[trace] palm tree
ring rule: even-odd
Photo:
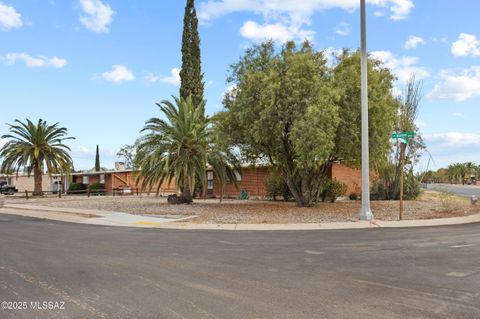
[[[192,104],[192,97],[186,99],[173,97],[174,103],[165,100],[157,104],[166,119],[152,118],[147,121],[142,131],[149,133],[139,139],[136,159],[140,167],[140,173],[137,179],[137,183],[142,182],[142,188],[156,188],[157,194],[164,182],[170,183],[175,177],[178,187],[182,192],[181,197],[183,202],[192,203],[192,192],[195,188],[196,180],[205,185],[206,179],[206,169],[209,164],[217,174],[221,183],[226,183],[227,178],[236,183],[236,172],[238,168],[232,165],[226,152],[222,152],[215,148],[211,134],[210,121],[205,115],[205,101],[196,106]]]
[[[10,133],[2,136],[1,139],[8,139],[8,142],[4,145],[0,151],[0,156],[3,160],[0,169],[1,172],[7,174],[18,173],[22,168],[30,177],[32,170],[34,175],[34,195],[43,195],[42,186],[42,174],[45,168],[49,176],[60,173],[69,173],[73,166],[73,162],[68,152],[71,149],[63,143],[65,140],[74,139],[73,137],[66,137],[67,133],[67,129],[63,127],[59,127],[59,123],[49,125],[46,121],[39,119],[37,125],[27,119],[26,123],[16,120],[14,125],[8,124]]]

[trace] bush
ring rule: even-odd
[[[90,194],[95,195],[101,195],[105,194],[105,184],[101,183],[95,183],[90,185],[89,184],[89,188]]]
[[[240,200],[248,200],[249,198],[249,193],[246,189],[242,189],[244,190],[241,190],[239,197]]]
[[[378,180],[373,183],[370,196],[371,200],[399,200],[399,191],[395,192],[393,190],[394,184],[392,183],[385,186],[385,182],[380,181],[382,180]],[[412,172],[408,172],[404,174],[403,195],[403,200],[414,200],[418,198],[421,194],[421,184]]]
[[[452,211],[454,207],[455,201],[455,196],[453,193],[446,191],[441,191],[440,194],[440,198],[443,210],[443,211],[448,212]]]
[[[328,198],[333,204],[338,198],[339,197],[345,195],[347,191],[347,187],[346,184],[340,182],[335,178],[330,180],[329,180],[325,183],[324,188],[321,194],[321,198],[323,202]]]
[[[380,180],[379,182],[378,180],[373,183],[370,194],[370,199],[373,200],[386,200],[387,198],[387,193],[384,185]]]
[[[407,200],[414,200],[418,198],[421,194],[421,185],[417,178],[415,177],[413,173],[407,173],[405,176],[403,190],[404,188],[404,199]]]
[[[74,193],[82,191],[86,191],[87,189],[87,185],[82,183],[71,183],[67,192],[68,193]]]
[[[176,195],[177,194],[172,194],[174,195],[168,195],[167,200],[168,203],[171,204],[175,205],[184,204],[190,204],[191,202],[192,201],[188,201],[185,197]]]
[[[275,202],[277,196],[282,196],[284,201],[287,201],[293,197],[287,185],[282,177],[278,173],[274,172],[270,172],[270,173],[265,179],[265,186],[267,191],[268,197],[272,198]]]

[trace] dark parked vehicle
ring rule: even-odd
[[[4,181],[2,182],[0,182],[0,194],[8,195],[12,195],[16,192],[18,192],[18,190],[14,187],[16,186],[8,185],[6,181],[5,183]]]

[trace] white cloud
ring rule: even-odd
[[[350,25],[347,23],[341,22],[338,27],[335,29],[335,33],[342,36],[346,36],[350,34]]]
[[[351,12],[358,8],[360,2],[356,0],[304,0],[300,1],[296,0],[208,0],[200,4],[199,11],[199,19],[204,22],[235,12],[244,11],[249,11],[260,14],[266,17],[273,17],[286,14],[293,20],[305,22],[309,20],[315,11],[321,11],[336,8],[347,10]],[[414,7],[413,0],[367,0],[367,3],[382,8],[389,8],[391,12],[391,20],[398,20],[406,18]]]
[[[456,41],[452,44],[451,51],[453,55],[458,57],[465,56],[469,56],[476,57],[480,56],[480,40],[474,35],[463,33],[461,33]]]
[[[180,69],[178,68],[173,68],[171,71],[171,75],[167,77],[164,77],[160,79],[161,82],[166,83],[177,86],[180,86],[181,82],[180,73]]]
[[[419,59],[416,57],[407,56],[399,57],[395,56],[392,52],[388,51],[373,51],[371,54],[372,57],[379,60],[383,62],[384,66],[392,70],[392,71],[397,78],[400,83],[406,83],[410,78],[414,74],[417,80],[422,80],[428,78],[430,75],[429,71],[425,68],[418,65]]]
[[[337,62],[337,56],[339,56],[342,52],[344,50],[340,49],[337,49],[333,47],[326,47],[328,48],[324,49],[324,55],[327,61],[327,65],[330,66],[334,66]]]
[[[452,116],[457,117],[463,117],[463,114],[459,112],[454,112],[452,115]]]
[[[427,96],[431,99],[452,99],[458,102],[460,102],[475,96],[480,96],[480,66],[474,66],[457,72],[449,70],[443,70],[440,75],[442,81],[434,86],[433,91]]]
[[[259,39],[270,39],[277,38],[279,41],[312,39],[315,34],[313,30],[303,28],[312,24],[311,17],[317,11],[321,11],[334,8],[338,8],[353,12],[359,7],[359,0],[295,0],[209,0],[200,3],[198,16],[201,23],[207,23],[212,20],[234,12],[241,12],[243,11],[252,12],[263,16],[265,20],[264,24],[248,21],[242,26],[241,33],[249,39],[256,41]],[[406,18],[414,6],[412,0],[366,0],[370,4],[382,8],[389,8],[391,12],[390,18],[393,20],[398,20]],[[348,30],[339,31],[345,34]]]
[[[424,136],[427,147],[436,164],[440,166],[446,166],[454,162],[477,161],[480,156],[480,132],[445,132],[443,133],[429,134]]]
[[[388,1],[376,0],[378,1],[372,0],[371,3],[377,3],[381,4],[386,2],[387,4],[389,1],[391,6],[390,9],[392,13],[390,17],[393,20],[401,20],[406,19],[410,12],[414,7],[413,1],[409,0],[394,0]]]
[[[7,139],[0,138],[0,148],[4,146],[7,142]]]
[[[23,24],[21,16],[22,15],[18,13],[13,6],[9,6],[4,4],[0,1],[0,29],[4,29],[7,30],[13,28],[18,28],[22,26]]]
[[[100,33],[104,33],[109,32],[110,26],[112,22],[115,12],[110,6],[103,3],[99,0],[80,0],[80,5],[82,10],[84,14],[80,15],[80,22],[88,29],[95,32]]]
[[[426,43],[424,42],[426,41],[422,38],[417,36],[412,36],[414,35],[410,36],[409,36],[404,45],[405,49],[413,49],[417,48],[418,45]]]
[[[427,124],[424,122],[418,119],[416,119],[415,124],[417,127],[421,129],[427,127]]]
[[[150,83],[149,84],[158,82],[160,79],[160,77],[151,72],[149,72],[145,75],[144,79],[146,83]]]
[[[170,76],[168,76],[162,77],[154,73],[150,72],[149,72],[145,75],[144,79],[147,84],[151,84],[159,82],[170,84],[176,86],[180,86],[181,82],[180,73],[181,70],[178,68],[173,68],[170,72]],[[210,81],[205,84],[206,87],[209,87],[214,82]]]
[[[23,61],[27,67],[33,67],[31,68],[39,67],[62,68],[67,64],[67,60],[55,56],[50,58],[43,56],[33,57],[26,53],[7,53],[6,55],[1,57],[6,61],[7,64],[12,65],[19,61]]]
[[[470,133],[450,132],[445,133],[441,133],[426,135],[425,138],[428,142],[447,147],[463,146],[467,145],[474,146],[480,146],[480,133]]]
[[[240,30],[241,35],[245,38],[251,40],[255,42],[259,42],[267,40],[272,40],[276,42],[284,43],[290,40],[297,40],[301,41],[306,40],[312,40],[314,32],[309,30],[303,30],[297,25],[286,25],[282,23],[269,24],[265,24],[261,25],[253,21],[246,21]]]
[[[392,96],[396,98],[400,98],[401,97],[403,93],[401,89],[399,87],[395,86],[393,86],[391,92]]]
[[[115,83],[120,83],[126,81],[130,81],[135,80],[135,77],[133,73],[126,66],[119,64],[111,66],[113,70],[102,73],[102,78],[107,81]]]

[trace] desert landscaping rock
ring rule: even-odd
[[[360,201],[343,201],[335,203],[320,203],[314,207],[308,208],[299,208],[292,202],[281,202],[249,200],[245,201],[235,200],[225,200],[221,203],[216,199],[196,199],[193,204],[185,205],[168,205],[166,197],[147,197],[125,196],[123,197],[84,197],[50,198],[34,199],[26,201],[18,199],[8,201],[12,202],[53,207],[78,208],[90,210],[115,211],[147,216],[151,215],[176,218],[196,215],[198,217],[184,221],[189,223],[210,224],[269,224],[351,222],[358,221],[360,206]],[[404,220],[458,217],[480,213],[480,205],[472,206],[467,199],[456,198],[448,203],[444,203],[436,192],[426,191],[420,200],[405,202]],[[372,201],[372,209],[376,219],[392,221],[398,220],[398,201]]]

